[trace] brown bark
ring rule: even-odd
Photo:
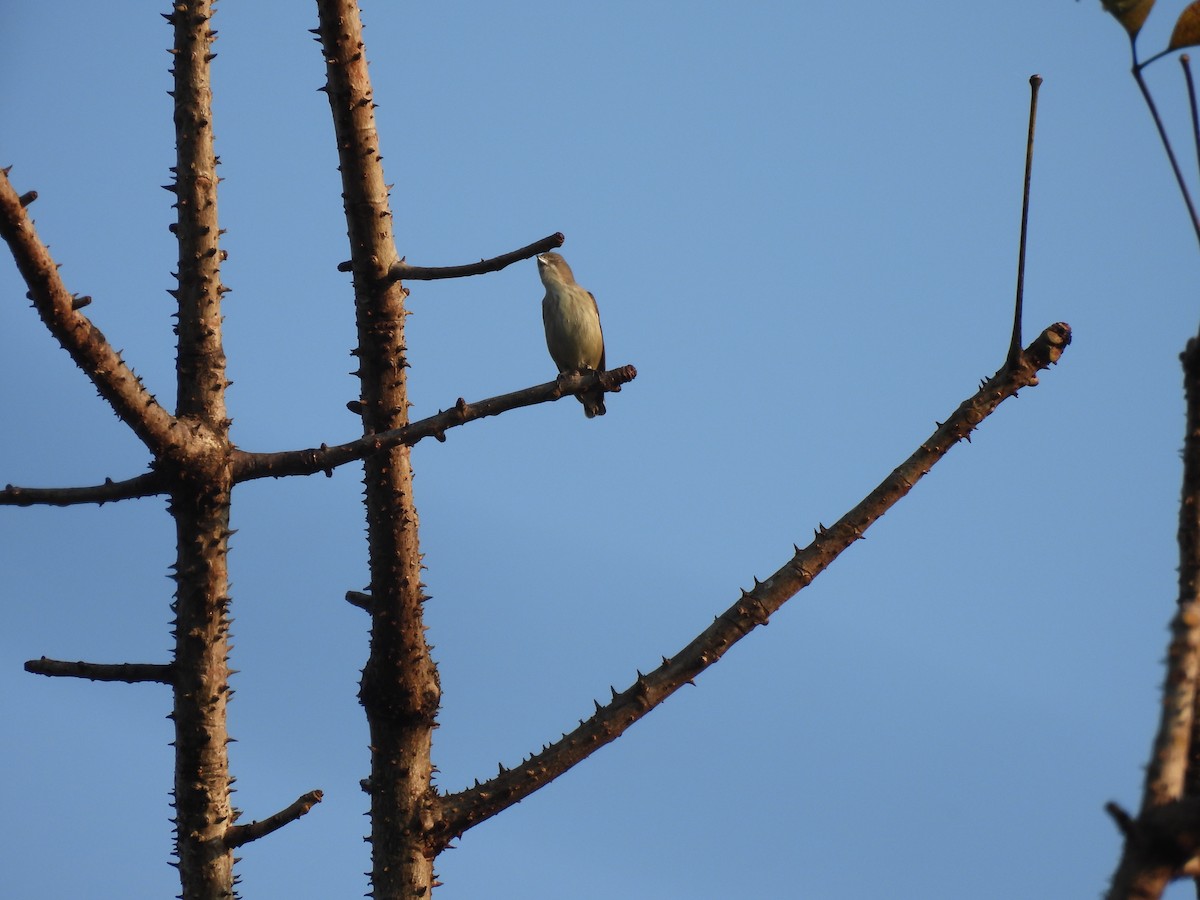
[[[23,279],[29,288],[29,297],[46,327],[92,382],[120,419],[156,454],[165,452],[180,439],[174,418],[157,401],[96,326],[76,307],[74,297],[62,280],[56,263],[45,243],[40,239],[20,197],[9,180],[6,171],[0,171],[0,235],[7,243]]]
[[[1180,555],[1178,607],[1172,622],[1158,731],[1147,768],[1141,806],[1136,819],[1114,804],[1107,807],[1125,836],[1123,851],[1108,892],[1110,900],[1159,898],[1172,880],[1186,874],[1195,877],[1200,866],[1200,769],[1197,765],[1197,705],[1200,701],[1197,682],[1200,677],[1200,431],[1200,337],[1193,337],[1181,355],[1187,416],[1183,454],[1183,477],[1178,535]]]
[[[233,457],[235,478],[238,483],[259,478],[330,473],[333,469],[352,461],[362,460],[400,445],[411,447],[430,436],[444,442],[446,431],[473,421],[525,406],[553,401],[589,390],[596,386],[605,391],[617,390],[637,376],[633,365],[602,372],[566,373],[551,382],[471,403],[460,398],[448,409],[394,430],[369,434],[353,441],[338,445],[270,453],[252,453],[236,450]],[[18,500],[33,493],[28,489],[13,489]],[[5,493],[0,490],[0,503],[5,498]]]
[[[186,436],[183,456],[158,460],[172,481],[170,511],[176,523],[174,699],[176,848],[184,900],[223,900],[234,896],[233,855],[224,838],[236,815],[231,805],[225,709],[229,698],[228,538],[232,481],[225,393],[227,384],[221,334],[220,234],[217,216],[217,178],[212,121],[210,0],[177,1],[169,18],[174,28],[174,85],[177,162],[173,190],[177,199],[178,278],[177,417]]]
[[[648,674],[638,672],[635,682],[604,705],[597,702],[594,716],[512,769],[501,768],[499,774],[485,782],[441,799],[435,845],[440,850],[467,830],[525,798],[624,733],[633,724],[722,657],[733,645],[759,626],[828,567],[846,549],[864,536],[868,528],[909,492],[956,443],[969,438],[972,431],[1005,400],[1022,388],[1038,384],[1038,371],[1056,363],[1072,338],[1068,325],[1058,323],[1049,327],[1030,345],[979,387],[916,451],[865,498],[829,528],[821,528],[810,545],[797,551],[782,567],[741,596],[689,644]]]
[[[365,459],[365,498],[368,529],[372,626],[369,657],[361,679],[360,698],[367,715],[371,740],[370,808],[372,855],[372,896],[378,900],[427,897],[433,886],[433,854],[428,851],[434,793],[432,785],[431,740],[440,698],[438,675],[424,636],[417,514],[413,498],[409,447],[402,445]],[[366,434],[397,430],[408,423],[404,326],[406,289],[397,281],[387,282],[386,275],[397,260],[387,190],[383,175],[359,11],[355,0],[319,0],[319,36],[327,63],[327,92],[335,127],[355,288],[363,427]]]

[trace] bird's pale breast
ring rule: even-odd
[[[603,351],[603,336],[595,302],[587,291],[576,285],[562,285],[548,291],[543,301],[543,315],[548,349],[560,372],[584,368],[599,369]]]

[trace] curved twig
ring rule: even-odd
[[[566,238],[560,231],[521,248],[489,259],[482,259],[475,263],[454,266],[436,267],[412,266],[403,259],[391,266],[385,279],[385,284],[402,280],[436,280],[466,277],[498,271],[512,264],[562,246]],[[351,271],[353,266],[349,260],[338,264],[338,271]]]
[[[266,818],[243,825],[231,825],[225,833],[224,844],[230,850],[270,834],[306,814],[317,804],[323,800],[323,791],[315,790],[303,795],[286,808]]]

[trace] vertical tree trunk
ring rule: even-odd
[[[227,589],[228,490],[216,489],[197,497],[182,491],[173,498],[171,511],[177,522],[178,553],[177,564],[175,679],[174,687],[176,844],[184,900],[222,900],[233,897],[233,857],[223,840],[234,815],[230,801],[226,721],[226,706],[229,695]]]
[[[440,701],[439,679],[424,636],[417,512],[413,499],[409,447],[402,446],[366,459],[364,479],[371,577],[371,643],[359,691],[371,735],[371,803],[372,883],[374,900],[428,897],[433,885],[433,855],[428,834],[433,825],[431,738]],[[327,91],[335,126],[354,276],[363,423],[365,434],[403,427],[408,420],[404,326],[406,291],[400,283],[383,280],[396,256],[387,188],[384,181],[360,17],[356,0],[319,0],[320,38],[327,62]]]
[[[217,213],[217,178],[212,121],[210,0],[178,0],[168,18],[174,27],[174,86],[177,159],[175,185],[178,213],[175,231],[179,243],[178,292],[177,410],[182,435],[179,456],[159,463],[174,475],[171,508],[177,531],[174,683],[176,844],[184,900],[222,900],[233,897],[233,859],[224,837],[235,816],[231,805],[226,722],[229,634],[227,561],[231,480],[225,392],[227,385],[221,327],[220,234]]]

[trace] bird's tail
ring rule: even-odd
[[[601,390],[586,392],[577,396],[584,407],[585,414],[589,419],[599,416],[605,415],[606,411],[604,400],[604,392]]]

